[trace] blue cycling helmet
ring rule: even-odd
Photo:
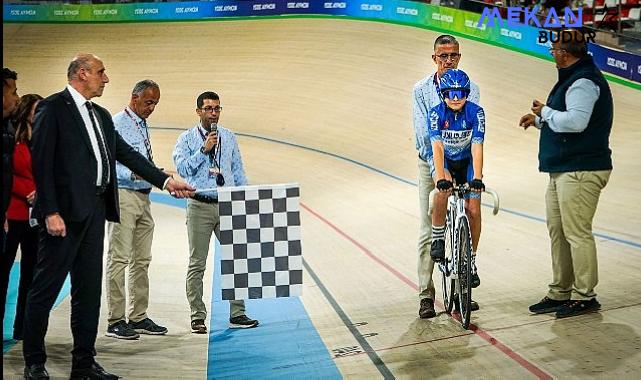
[[[440,79],[440,90],[444,97],[451,99],[457,99],[466,98],[470,92],[470,80],[468,76],[464,71],[456,69],[450,69],[443,74]]]

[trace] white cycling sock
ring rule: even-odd
[[[445,234],[445,225],[441,226],[434,226],[433,224],[432,229],[432,239],[435,240],[444,240]]]

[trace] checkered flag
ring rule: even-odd
[[[221,266],[222,300],[232,300],[300,296],[302,292],[302,254],[300,225],[299,184],[279,184],[271,185],[228,187],[218,188],[220,223]]]

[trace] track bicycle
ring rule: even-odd
[[[471,265],[472,242],[469,222],[465,209],[465,196],[472,191],[467,184],[454,185],[448,198],[447,202],[445,238],[445,259],[437,265],[442,275],[442,290],[445,310],[449,315],[457,301],[460,314],[460,321],[464,329],[468,329],[470,322],[472,294],[471,280],[472,276]],[[497,214],[499,210],[499,196],[494,190],[486,188],[485,192],[493,197],[493,215]],[[439,189],[433,189],[429,197],[429,215],[431,215],[433,207],[433,196]]]

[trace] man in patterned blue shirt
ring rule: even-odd
[[[179,174],[192,186],[199,190],[208,190],[197,193],[193,198],[188,200],[187,211],[187,224],[190,258],[186,282],[186,289],[191,311],[191,332],[202,334],[207,333],[205,322],[207,310],[203,300],[203,280],[212,232],[219,236],[219,217],[217,186],[240,186],[248,184],[236,138],[233,132],[217,124],[222,110],[219,96],[213,92],[204,92],[198,96],[196,103],[196,113],[200,120],[194,127],[182,133],[179,137],[173,153],[173,159]],[[258,321],[248,318],[245,314],[244,300],[230,301],[230,311],[229,328],[249,328],[258,326]]]
[[[430,256],[430,249],[432,237],[432,223],[431,218],[428,214],[429,194],[434,188],[434,182],[431,175],[433,165],[432,150],[427,129],[428,125],[428,117],[430,110],[443,101],[439,88],[439,80],[443,73],[449,69],[457,68],[460,61],[459,43],[453,35],[441,35],[434,41],[434,53],[431,58],[437,67],[437,71],[416,83],[413,90],[413,124],[418,155],[418,164],[419,174],[418,179],[420,224],[418,248],[418,268],[420,305],[419,318],[431,318],[435,316],[434,304],[435,290],[432,276],[434,263]],[[478,86],[472,82],[471,89],[468,99],[479,105],[480,92]],[[478,309],[478,304],[472,301],[472,310]]]
[[[120,223],[108,223],[109,245],[105,280],[108,310],[108,325],[106,336],[122,339],[139,339],[139,333],[155,335],[167,334],[167,328],[157,325],[147,315],[149,296],[149,282],[148,269],[150,265],[154,223],[151,213],[149,195],[152,185],[131,172],[132,171],[117,161],[116,168],[119,189],[120,209]],[[158,84],[151,80],[144,80],[137,83],[132,91],[129,105],[122,111],[113,116],[115,129],[129,145],[153,163],[153,157],[148,128],[146,120],[153,112],[160,99],[160,90]],[[126,317],[125,274],[126,267],[129,271],[129,309]]]

